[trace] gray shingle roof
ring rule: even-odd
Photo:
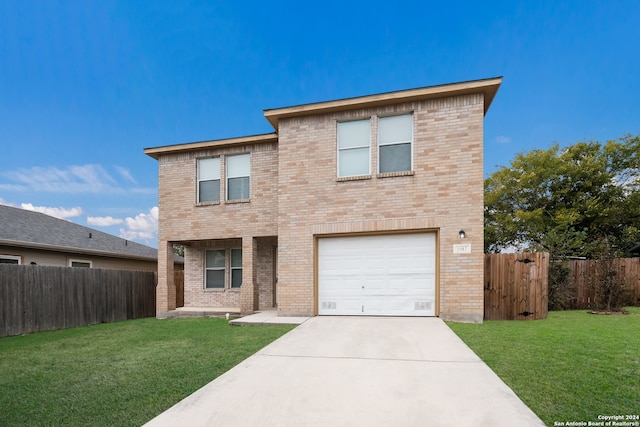
[[[157,250],[153,248],[117,237],[109,234],[40,213],[3,205],[0,205],[0,244],[34,248],[47,249],[69,252],[77,252],[122,258],[129,258],[157,260]]]

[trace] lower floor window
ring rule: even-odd
[[[92,267],[92,263],[90,260],[86,260],[70,259],[68,263],[70,267],[86,268],[90,268]]]
[[[242,249],[233,249],[227,250],[223,249],[221,250],[207,250],[205,256],[205,287],[211,289],[240,288],[242,283]]]
[[[230,264],[231,266],[231,288],[240,288],[242,283],[242,249],[231,249],[231,260]]]
[[[218,288],[223,289],[225,286],[225,250],[206,250],[205,275],[205,284],[206,288]]]
[[[21,257],[17,256],[7,255],[0,255],[0,264],[15,264],[17,265],[21,264]]]

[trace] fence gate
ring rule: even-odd
[[[511,254],[485,254],[484,283],[484,320],[526,320],[543,319],[547,317],[548,309],[548,277],[549,253],[515,253]]]

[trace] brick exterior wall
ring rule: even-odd
[[[185,307],[210,307],[236,309],[246,313],[258,309],[258,286],[255,287],[254,256],[259,260],[258,252],[253,250],[257,238],[277,235],[277,145],[272,142],[267,142],[176,153],[159,157],[159,248],[171,247],[174,242],[185,246]],[[221,156],[221,177],[225,176],[225,155],[251,153],[250,201],[225,201],[201,204],[197,204],[197,159],[210,157]],[[241,290],[231,289],[220,290],[204,289],[204,258],[206,249],[243,248],[243,284]],[[166,302],[175,297],[175,290],[171,291],[173,272],[163,271],[158,278],[157,302],[158,312],[175,309],[175,303]],[[168,263],[159,256],[159,269],[168,270]],[[221,199],[225,198],[226,183],[221,179]],[[263,285],[272,287],[272,279]]]
[[[331,234],[390,232],[411,230],[436,232],[438,248],[437,294],[439,303],[437,314],[446,319],[481,323],[483,316],[483,126],[485,102],[483,93],[477,93],[344,111],[279,119],[278,142],[246,143],[217,148],[178,151],[159,156],[159,253],[168,255],[159,257],[158,312],[175,309],[175,291],[171,290],[173,273],[169,255],[173,241],[185,245],[185,306],[238,307],[245,313],[273,306],[274,255],[277,250],[278,315],[312,315],[317,314],[316,239]],[[196,201],[196,158],[251,153],[251,202],[198,205]],[[377,125],[379,117],[412,112],[414,121],[413,172],[377,175]],[[371,176],[337,179],[337,121],[371,118],[372,146]],[[207,249],[243,247],[243,282],[241,290],[204,290],[204,254]],[[453,244],[461,243],[457,232],[465,230],[467,237],[463,243],[471,244],[471,254],[453,254]]]
[[[233,147],[211,149],[166,155],[159,158],[159,241],[199,241],[207,239],[221,239],[238,238],[244,236],[277,236],[277,200],[278,160],[277,145],[273,143],[249,144]],[[250,202],[246,203],[233,201],[198,205],[196,201],[197,193],[197,178],[196,171],[197,159],[210,157],[231,155],[251,152]],[[225,182],[221,179],[221,199],[225,198]],[[221,161],[222,176],[224,176],[225,162]]]
[[[442,318],[475,322],[482,322],[483,311],[483,95],[477,94],[321,115],[284,119],[279,122],[278,248],[279,270],[279,313],[286,315],[315,315],[314,237],[327,233],[373,232],[412,229],[420,230],[431,229],[439,232],[439,311]],[[377,117],[400,113],[413,113],[414,127],[414,174],[400,176],[378,176],[374,173],[366,179],[344,180],[336,178],[336,122],[371,117],[372,147],[372,171],[377,171]],[[454,255],[452,246],[459,242],[458,231],[464,228],[472,248],[472,254]]]
[[[261,238],[257,239],[257,254],[255,270],[256,281],[258,292],[258,309],[272,309],[275,307],[274,302],[274,282],[276,271],[274,270],[275,266],[277,247],[278,241],[276,237]]]

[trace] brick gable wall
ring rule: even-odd
[[[483,310],[483,95],[467,95],[384,107],[280,120],[279,125],[279,183],[278,190],[279,280],[279,312],[290,315],[311,315],[315,313],[314,238],[325,233],[400,231],[406,228],[438,231],[439,248],[440,315],[446,318],[469,321],[482,321]],[[375,173],[377,166],[377,117],[410,112],[414,114],[414,173],[409,175],[377,177]],[[372,117],[372,175],[366,179],[336,179],[336,122]],[[453,255],[452,245],[459,243],[458,232],[463,228],[469,237],[463,242],[472,244],[472,254]]]

